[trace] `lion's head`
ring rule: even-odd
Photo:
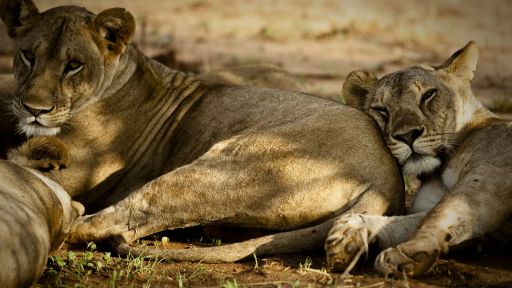
[[[40,13],[31,0],[2,0],[0,4],[0,16],[7,26],[9,35],[15,40],[14,73],[17,84],[17,96],[12,104],[12,109],[18,120],[19,131],[29,135],[56,135],[72,114],[88,103],[107,92],[119,72],[117,68],[122,59],[123,54],[134,33],[135,25],[133,15],[121,8],[112,8],[95,15],[83,8],[73,6],[59,7]]]
[[[427,174],[436,170],[442,162],[443,155],[452,148],[453,136],[486,109],[476,100],[471,91],[470,82],[476,67],[478,56],[478,50],[475,42],[471,42],[455,53],[443,64],[439,66],[415,65],[404,70],[389,74],[379,79],[370,73],[362,71],[354,71],[348,75],[343,87],[343,94],[348,104],[369,114],[379,125],[389,148],[402,167],[404,174],[413,175]]]

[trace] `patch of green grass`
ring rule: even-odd
[[[231,280],[233,281],[229,280],[225,280],[227,281],[221,286],[224,288],[238,288],[239,286],[236,280],[236,279]]]
[[[109,283],[109,287],[117,287],[119,282],[125,282],[132,283],[136,280],[144,287],[149,287],[153,278],[155,271],[155,266],[162,261],[158,259],[148,260],[143,256],[134,257],[129,254],[125,259],[112,257],[110,252],[101,253],[96,251],[96,244],[91,242],[87,246],[87,250],[83,252],[76,252],[70,251],[64,256],[55,255],[49,258],[47,265],[42,277],[47,280],[51,286],[58,287],[69,287],[69,283],[63,283],[63,279],[68,280],[65,282],[73,282],[73,287],[82,287],[88,281],[88,277],[93,273],[105,279],[105,283]]]

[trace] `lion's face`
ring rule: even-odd
[[[17,95],[12,104],[13,113],[18,119],[18,129],[29,136],[36,135],[56,135],[75,112],[102,95],[114,81],[120,58],[133,34],[134,20],[131,14],[120,8],[109,9],[96,16],[83,8],[75,7],[59,7],[40,14],[30,1],[3,1],[0,14],[15,42],[14,73],[17,84]]]
[[[434,71],[430,71],[418,67],[414,67],[383,77],[377,84],[373,101],[368,112],[377,122],[384,133],[385,139],[391,152],[402,166],[405,174],[417,174],[429,172],[437,168],[441,163],[439,156],[450,147],[449,142],[450,136],[455,130],[455,114],[451,112],[449,108],[454,107],[454,91],[436,76]]]
[[[348,104],[364,111],[370,115],[378,124],[390,150],[401,166],[404,174],[413,175],[419,175],[431,173],[441,165],[443,157],[450,148],[455,135],[470,119],[475,108],[465,102],[466,94],[471,93],[469,84],[474,66],[471,62],[476,63],[474,56],[476,47],[470,44],[450,58],[448,62],[437,68],[426,66],[414,66],[398,72],[387,75],[379,79],[369,73],[360,71],[353,72],[348,76],[343,88],[343,92]]]

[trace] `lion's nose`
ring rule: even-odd
[[[401,134],[396,134],[392,137],[395,138],[397,140],[405,143],[411,147],[412,147],[415,140],[421,136],[424,132],[424,128],[419,128],[421,129],[415,128],[410,130],[405,133]]]
[[[48,113],[54,109],[54,106],[49,107],[45,107],[32,105],[25,103],[23,103],[24,108],[29,112],[36,117],[40,115]]]

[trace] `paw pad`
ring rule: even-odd
[[[327,258],[327,266],[331,271],[348,273],[356,263],[362,254],[368,252],[368,238],[369,234],[364,220],[361,215],[353,214],[343,216],[337,221],[329,233],[326,242],[325,247]]]

